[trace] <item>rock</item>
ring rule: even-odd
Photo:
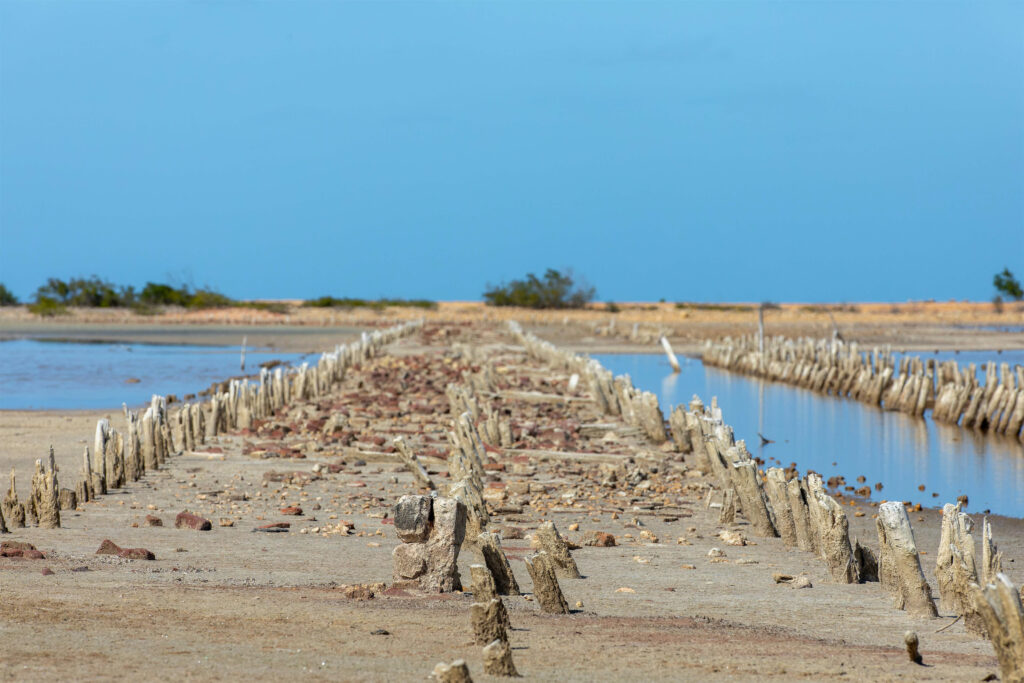
[[[200,531],[208,531],[212,529],[212,523],[206,519],[185,511],[183,511],[176,516],[175,523],[175,528],[185,528]]]
[[[276,523],[272,523],[254,528],[252,532],[276,533],[289,532],[290,527],[290,523],[286,522],[278,522]]]
[[[301,516],[303,513],[303,509],[298,506],[289,506],[287,507],[280,508],[280,513],[284,515],[293,516]]]
[[[616,546],[616,540],[614,535],[610,533],[601,531],[593,531],[587,533],[584,540],[584,545],[588,546],[605,547],[612,547]]]
[[[145,526],[150,527],[162,527],[163,525],[161,518],[153,515],[146,515],[145,520]]]
[[[378,593],[382,593],[386,588],[385,583],[368,583],[364,584],[342,585],[340,589],[346,598],[362,601],[373,599]]]
[[[454,660],[451,664],[441,663],[437,664],[434,669],[432,674],[435,680],[439,683],[472,683],[468,667],[463,659]]]
[[[717,547],[713,547],[708,552],[707,556],[711,558],[721,558],[726,556],[726,553]]]
[[[427,557],[427,572],[420,580],[421,587],[424,591],[442,593],[462,588],[457,566],[458,555],[465,537],[467,513],[465,505],[455,498],[437,498],[432,501],[433,528],[426,543]]]
[[[511,677],[520,677],[513,663],[511,649],[509,645],[505,640],[495,639],[483,648],[484,666],[484,670],[486,674],[494,676]]]
[[[496,639],[507,640],[507,632],[508,616],[504,606],[500,599],[494,598],[485,603],[479,602],[472,603],[470,607],[471,619],[475,642],[479,645],[484,645]]]
[[[794,589],[812,588],[812,584],[808,577],[804,576],[798,576],[792,581],[791,586]]]
[[[748,545],[745,538],[741,532],[726,529],[719,532],[719,537],[725,544],[733,546],[744,546]]]
[[[142,548],[122,548],[118,546],[110,540],[106,538],[101,544],[95,554],[100,555],[114,555],[125,559],[138,560],[156,560],[155,555],[149,550]]]
[[[394,507],[392,513],[395,530],[399,538],[405,543],[418,543],[426,541],[431,531],[431,523],[432,501],[429,496],[417,495],[404,495]]]
[[[156,559],[154,553],[144,548],[122,548],[118,554],[118,556],[125,559],[138,560],[146,560],[151,561]]]
[[[54,573],[49,567],[45,567],[40,571],[41,575],[45,576],[49,576],[54,575]]]
[[[397,545],[393,552],[393,572],[395,581],[420,578],[427,572],[427,548],[425,544],[419,543]]]
[[[107,538],[106,540],[102,541],[100,546],[95,554],[100,555],[117,555],[122,549]]]

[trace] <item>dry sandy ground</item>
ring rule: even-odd
[[[271,680],[293,675],[326,680],[422,680],[438,661],[465,658],[476,680],[483,680],[480,648],[470,643],[469,595],[428,596],[379,594],[371,600],[348,599],[341,585],[391,581],[390,553],[398,541],[383,517],[401,494],[415,491],[411,477],[386,456],[366,457],[373,447],[357,442],[346,448],[297,434],[281,440],[307,457],[263,459],[243,454],[243,446],[267,436],[232,435],[170,460],[166,468],[64,516],[62,530],[18,529],[1,540],[27,540],[48,554],[46,560],[0,559],[0,675],[4,680],[123,679]],[[953,619],[917,620],[895,609],[877,584],[835,585],[812,555],[784,548],[778,539],[758,539],[742,524],[749,546],[723,546],[715,516],[703,509],[704,479],[686,473],[686,458],[663,452],[661,470],[652,477],[666,487],[665,507],[645,510],[644,499],[595,487],[593,467],[531,457],[537,474],[494,473],[496,481],[537,483],[539,491],[521,513],[500,515],[494,520],[526,597],[505,598],[511,616],[513,656],[522,675],[540,680],[981,680],[998,670],[990,645],[956,625],[938,633]],[[572,540],[591,530],[612,532],[620,544],[612,548],[583,547],[573,553],[585,579],[561,581],[570,605],[581,604],[568,616],[541,615],[528,595],[532,586],[522,561],[530,542],[511,530],[528,533],[549,518]],[[70,485],[100,413],[0,413],[0,466],[36,458],[50,441],[60,455],[62,485]],[[439,410],[407,420],[368,419],[357,439],[406,433],[418,449],[443,446],[448,415]],[[491,346],[497,362],[541,392],[563,392],[565,379],[505,347]],[[553,410],[509,401],[513,420],[609,422],[585,401]],[[653,448],[637,436],[577,439],[570,449],[602,453],[625,466],[627,457],[649,455]],[[1024,580],[1016,565],[1024,537],[1021,521],[994,518],[995,536],[1012,579]],[[346,400],[372,412],[382,396],[363,369],[350,375],[328,402]],[[911,516],[927,576],[931,581],[940,523],[934,510]],[[297,485],[264,480],[267,471],[309,471],[315,463],[345,463],[341,472]],[[156,553],[153,563],[93,555],[105,537],[124,547],[144,547]],[[394,346],[401,358],[437,360],[446,345],[413,339]],[[206,516],[215,524],[210,533],[174,529],[174,515],[185,508]],[[852,532],[876,548],[871,506],[861,503],[865,517],[850,517]],[[901,641],[909,628],[920,635],[925,667],[908,662]],[[797,591],[773,581],[772,573],[807,574],[814,587]],[[457,340],[497,344],[511,341],[499,332],[464,330]],[[289,533],[255,533],[255,526],[290,520]],[[322,415],[326,405],[309,405],[284,420]],[[283,517],[278,509],[290,503],[303,506],[303,517]],[[459,559],[464,578],[474,557],[467,548]],[[725,563],[709,561],[712,546],[726,550]],[[147,513],[161,517],[165,527],[144,527]],[[444,460],[430,459],[430,470],[444,474]],[[644,529],[655,533],[658,543],[638,541]],[[342,520],[353,524],[350,534],[334,532]],[[110,412],[116,427],[123,421],[118,410]]]

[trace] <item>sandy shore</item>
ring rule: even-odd
[[[567,377],[525,358],[499,326],[454,327],[450,337],[413,338],[397,343],[388,355],[349,373],[343,385],[323,400],[297,403],[258,433],[226,435],[171,460],[165,468],[64,516],[61,530],[18,529],[5,538],[31,542],[48,554],[45,560],[0,559],[5,644],[0,673],[6,679],[162,677],[163,672],[196,679],[274,679],[298,675],[319,680],[421,680],[440,660],[467,659],[475,680],[483,680],[480,648],[471,643],[468,612],[471,595],[424,596],[398,591],[364,600],[349,598],[342,585],[390,581],[394,533],[384,517],[399,496],[416,490],[411,476],[377,445],[401,433],[419,453],[444,452],[448,416],[442,387],[469,367],[444,361],[441,354],[455,342],[482,346],[505,386],[545,393],[564,393]],[[745,523],[731,526],[748,540],[745,546],[724,546],[716,513],[703,508],[704,491],[713,482],[689,469],[687,457],[658,449],[614,422],[605,435],[576,433],[564,444],[548,443],[549,436],[524,436],[518,452],[588,452],[626,470],[654,457],[650,494],[599,486],[596,465],[583,458],[533,455],[517,461],[498,451],[490,456],[505,468],[488,477],[496,486],[526,486],[530,494],[494,518],[516,575],[527,595],[532,589],[522,558],[531,551],[526,536],[544,519],[553,519],[571,540],[581,541],[587,531],[614,533],[618,546],[574,550],[584,579],[561,581],[573,613],[562,617],[541,614],[527,597],[505,598],[514,628],[510,636],[517,667],[528,678],[547,680],[980,680],[998,669],[988,641],[969,634],[950,617],[921,621],[895,609],[877,584],[836,585],[815,557],[753,534]],[[123,423],[119,410],[59,413],[0,412],[1,465],[28,463],[54,442],[64,486],[74,482],[81,452],[101,415]],[[610,422],[591,402],[531,403],[498,395],[492,400],[517,423],[549,427]],[[993,528],[1010,575],[1019,584],[1024,522],[995,517]],[[932,580],[940,524],[935,510],[911,514],[927,577]],[[315,421],[341,408],[358,417],[349,446],[319,436]],[[851,502],[851,533],[871,547],[877,546],[871,502]],[[104,538],[155,552],[155,562],[132,561],[93,554]],[[184,508],[212,519],[212,532],[173,529],[173,516]],[[340,471],[292,484],[277,482],[275,472],[310,472],[314,463],[337,465]],[[908,662],[901,644],[905,630],[918,631],[927,669]],[[814,587],[798,591],[773,581],[773,573],[806,574]],[[276,444],[297,457],[256,457],[254,444]],[[293,524],[288,534],[252,533],[252,528],[280,520]],[[447,471],[443,459],[426,458],[439,481]],[[460,572],[468,578],[473,552],[460,554]],[[711,562],[707,553],[715,546],[726,550],[724,561]],[[299,517],[281,516],[286,504],[304,508]],[[146,514],[162,518],[163,528],[143,525]],[[381,411],[397,395],[400,412]],[[277,425],[291,425],[291,433],[271,436]],[[410,409],[413,401],[427,401],[432,410]]]

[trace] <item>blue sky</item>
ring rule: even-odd
[[[486,285],[552,267],[572,267],[596,286],[601,300],[749,300],[826,301],[991,298],[993,273],[1007,265],[1024,276],[1024,3],[980,2],[145,2],[0,0],[0,280],[24,298],[49,276],[97,275],[137,286],[150,279],[208,284],[236,297],[386,296],[473,299]]]

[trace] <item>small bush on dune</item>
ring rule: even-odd
[[[577,286],[570,271],[564,273],[548,268],[542,279],[530,272],[524,280],[514,280],[509,283],[496,286],[489,285],[483,296],[486,304],[494,306],[514,306],[538,309],[564,309],[583,308],[595,298],[596,290],[583,284]]]
[[[14,306],[20,304],[17,298],[4,284],[0,283],[0,306]]]
[[[436,302],[423,299],[385,299],[369,300],[349,297],[339,298],[331,296],[324,296],[302,302],[304,307],[352,309],[357,308],[368,308],[376,310],[382,310],[389,307],[410,307],[428,309],[435,309],[437,306]]]

